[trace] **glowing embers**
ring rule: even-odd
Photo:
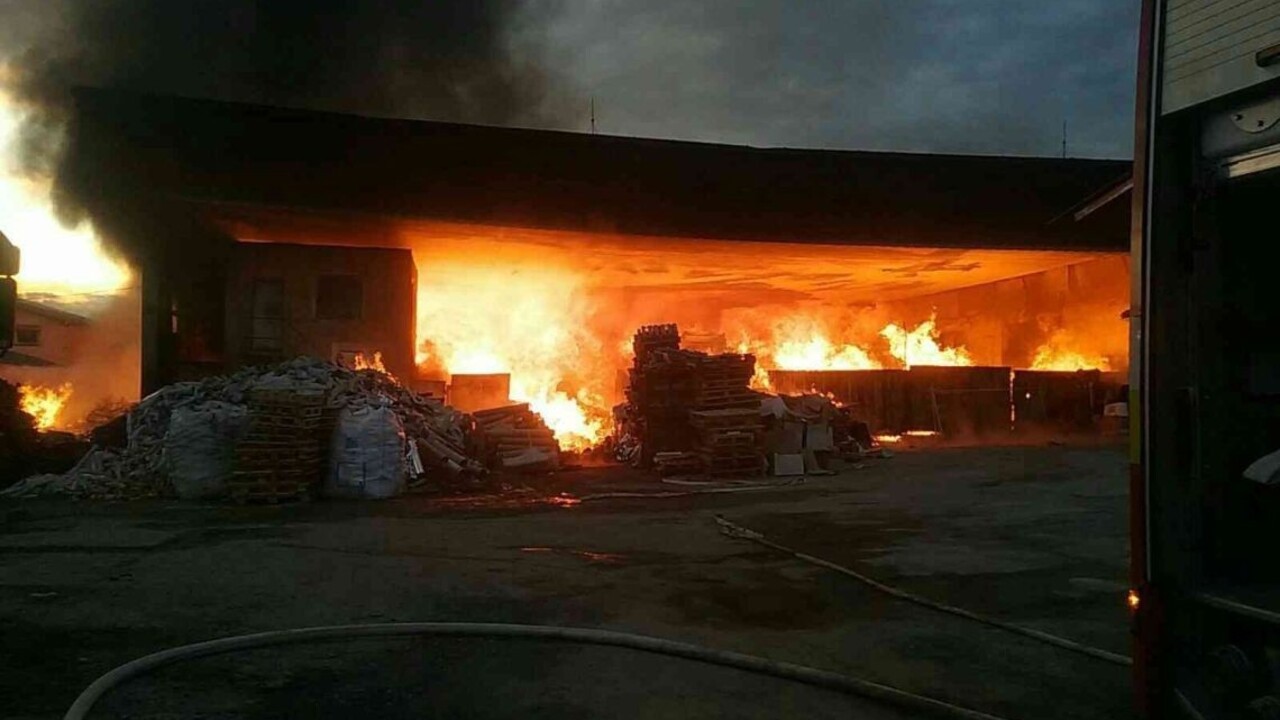
[[[931,430],[909,430],[899,434],[883,434],[875,435],[873,439],[882,444],[897,444],[906,440],[917,439],[936,438],[941,435],[939,432]]]

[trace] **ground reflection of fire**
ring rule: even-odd
[[[18,389],[20,398],[20,406],[22,411],[32,416],[35,422],[37,429],[46,430],[57,427],[60,413],[73,392],[71,383],[66,383],[55,389],[38,386],[21,385]]]

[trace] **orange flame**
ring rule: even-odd
[[[1036,370],[1070,371],[1096,369],[1108,372],[1112,368],[1109,359],[1104,356],[1083,352],[1069,346],[1070,339],[1065,332],[1056,332],[1049,340],[1038,348],[1030,368]]]
[[[69,382],[55,389],[37,386],[20,385],[18,389],[20,397],[20,406],[22,410],[34,418],[37,429],[44,430],[50,429],[56,426],[59,414],[72,393],[72,386]]]
[[[387,374],[387,371],[383,363],[381,353],[375,351],[371,358],[367,358],[363,353],[357,353],[354,358],[353,362],[355,370],[374,370],[381,373]]]
[[[769,340],[745,337],[738,344],[738,352],[755,354],[758,360],[755,373],[751,381],[751,388],[767,391],[773,389],[765,367],[782,370],[847,370],[874,369],[882,367],[881,363],[874,359],[867,350],[856,344],[831,340],[832,334],[817,317],[805,314],[790,314],[774,320],[768,329]]]
[[[19,164],[19,129],[31,109],[19,103],[7,89],[9,78],[5,65],[0,62],[0,216],[4,221],[3,233],[22,251],[22,290],[26,293],[38,291],[63,294],[113,292],[127,287],[133,276],[128,266],[106,254],[92,227],[86,221],[72,227],[65,227],[56,216],[53,207],[51,177],[25,171]]]
[[[910,331],[892,322],[881,331],[881,335],[889,342],[891,354],[909,369],[913,365],[968,366],[975,364],[964,346],[944,348],[939,342],[939,336],[936,326],[936,314]]]
[[[570,270],[547,263],[521,267],[520,258],[477,264],[472,257],[445,257],[416,261],[420,270],[418,311],[419,365],[451,373],[510,373],[510,400],[527,403],[553,431],[563,449],[584,449],[600,442],[607,432],[610,416],[603,390],[613,376],[603,344],[586,328],[590,310],[579,293],[581,278]]]
[[[879,331],[877,341],[887,344],[887,353],[883,345],[861,344],[847,339],[834,341],[832,337],[856,337],[859,333],[855,328],[834,332],[813,315],[791,315],[774,322],[767,332],[768,341],[748,336],[738,343],[738,352],[752,352],[761,360],[751,386],[765,391],[771,388],[766,367],[783,370],[868,370],[886,367],[879,357],[890,363],[895,360],[903,366],[920,365],[974,365],[973,360],[965,347],[945,347],[940,344],[935,315],[911,329],[892,323],[887,324]],[[875,331],[868,328],[864,332],[868,335]]]

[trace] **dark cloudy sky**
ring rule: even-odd
[[[190,3],[170,0],[0,0],[0,56],[27,81],[121,85],[139,89],[377,114],[586,130],[590,98],[595,98],[599,132],[759,145],[942,152],[1058,155],[1063,121],[1067,121],[1071,156],[1129,157],[1139,0],[450,0],[360,3],[247,0]]]

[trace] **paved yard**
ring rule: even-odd
[[[413,497],[380,503],[319,503],[281,507],[204,506],[175,502],[99,503],[0,501],[0,715],[56,718],[89,681],[117,664],[160,648],[233,634],[323,624],[432,620],[561,624],[636,632],[762,655],[855,675],[1011,718],[1125,717],[1128,713],[1128,670],[885,596],[847,578],[718,532],[716,513],[791,547],[852,567],[919,594],[1126,654],[1129,630],[1123,600],[1126,556],[1125,457],[1120,448],[1034,447],[910,450],[855,470],[763,492],[654,499],[615,498],[562,505],[537,501],[551,493],[683,490],[622,469],[566,472],[536,491],[505,498],[439,499]],[[903,718],[899,711],[829,692],[701,665],[623,651],[526,642],[453,640],[371,641],[279,649],[208,659],[158,672],[112,695],[100,707],[101,717],[682,717],[686,716]]]

